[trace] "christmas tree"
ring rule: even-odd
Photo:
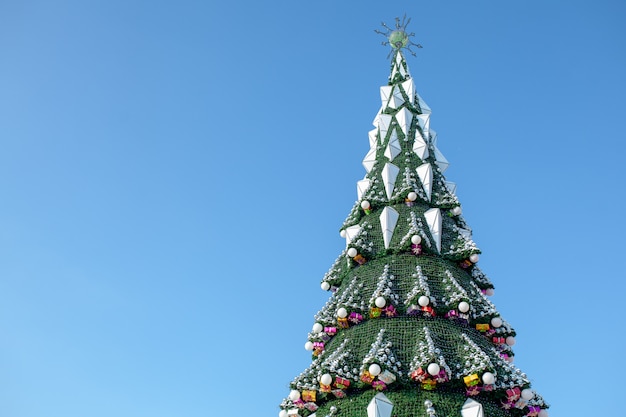
[[[363,160],[366,176],[356,184],[358,199],[339,232],[348,244],[321,281],[321,288],[331,293],[328,301],[317,314],[305,348],[312,352],[312,364],[290,383],[291,390],[281,405],[280,417],[315,416],[358,417],[461,416],[466,417],[547,416],[547,404],[532,388],[526,375],[513,364],[515,332],[487,297],[493,294],[493,285],[477,264],[480,252],[472,239],[471,229],[464,220],[454,186],[443,175],[449,164],[437,147],[437,135],[430,125],[431,110],[416,91],[403,52],[414,46],[406,29],[406,22],[397,20],[394,30],[384,25],[387,42],[391,47],[391,69],[388,84],[380,88],[382,105],[373,122],[375,128],[368,133],[370,149]]]

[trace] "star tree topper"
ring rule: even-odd
[[[383,46],[390,45],[392,48],[388,57],[393,53],[403,48],[409,51],[413,56],[417,56],[415,52],[411,50],[411,46],[414,46],[418,48],[423,48],[420,44],[413,43],[410,38],[416,34],[412,33],[407,33],[406,28],[410,22],[410,17],[407,21],[405,14],[401,22],[399,18],[395,18],[395,30],[390,28],[383,22],[381,24],[385,29],[385,31],[375,30],[375,32],[386,37],[386,41],[382,42]]]

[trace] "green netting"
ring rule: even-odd
[[[332,296],[337,300],[345,299],[346,291],[350,291],[351,302],[340,302],[330,305],[325,309],[331,309],[343,306],[349,309],[359,304],[362,299],[370,300],[374,294],[387,265],[389,274],[393,276],[391,280],[391,291],[396,295],[400,302],[395,305],[400,313],[405,313],[410,304],[415,304],[419,295],[430,295],[431,303],[437,312],[442,315],[452,309],[457,308],[459,301],[464,300],[470,302],[473,322],[488,322],[490,318],[497,315],[495,308],[482,294],[480,288],[484,284],[475,281],[472,275],[466,270],[461,268],[456,264],[437,256],[425,255],[416,256],[406,253],[398,253],[370,260],[360,267],[343,268],[337,276],[338,291]],[[325,311],[321,316],[330,318],[324,324],[336,324],[336,320],[331,318],[335,315],[335,311]],[[356,278],[359,283],[358,293],[354,293],[354,289],[348,284]],[[429,293],[425,294],[423,289],[419,289],[421,276],[426,284]],[[513,334],[511,329],[507,329],[507,334]],[[371,233],[378,233],[374,229]],[[358,311],[362,314],[367,311]]]
[[[421,417],[428,417],[424,404],[426,400],[432,401],[438,416],[443,417],[452,417],[461,416],[460,411],[467,398],[460,390],[440,391],[426,391],[408,388],[397,391],[383,392],[393,404],[392,416]],[[334,416],[339,417],[367,417],[367,406],[376,393],[370,390],[356,393],[345,399],[333,399],[323,405],[317,410],[316,415],[322,417],[330,414],[330,407],[334,406],[338,409]],[[523,410],[504,410],[500,408],[498,403],[479,395],[474,398],[483,405],[485,416],[490,417],[519,417],[524,415]]]

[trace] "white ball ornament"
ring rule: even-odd
[[[319,323],[315,323],[312,328],[312,332],[314,333],[318,333],[322,332],[323,328],[323,326]]]
[[[491,319],[491,323],[492,327],[497,328],[501,327],[503,323],[502,319],[499,317],[495,317]]]
[[[360,205],[361,205],[361,208],[365,210],[369,209],[371,206],[369,201],[365,200],[363,200]]]
[[[463,313],[467,313],[469,311],[470,307],[470,306],[467,302],[463,301],[459,303],[458,307],[459,311]]]
[[[347,255],[352,258],[356,256],[358,252],[357,251],[355,248],[351,247],[350,247],[347,252]]]
[[[420,296],[418,300],[418,304],[423,307],[428,306],[430,302],[430,298],[424,295],[423,295],[421,296]]]
[[[345,238],[346,234],[346,230],[344,229],[340,231],[340,236],[343,238]]]
[[[346,309],[343,307],[342,307],[337,310],[337,315],[339,318],[343,318],[347,317],[348,313]]]
[[[430,363],[427,368],[428,373],[433,376],[439,374],[440,370],[440,366],[436,363]]]
[[[332,376],[329,374],[325,374],[321,376],[320,383],[326,385],[330,385],[332,382]]]
[[[493,373],[489,372],[485,372],[482,376],[482,380],[484,384],[486,384],[491,385],[495,383],[495,376]]]
[[[321,286],[320,284],[322,290],[327,291],[330,289],[330,284],[327,282],[325,281],[321,283]]]
[[[538,413],[538,417],[549,417],[549,415],[547,411],[548,410],[543,409]]]
[[[469,258],[470,262],[475,263],[477,263],[479,260],[479,255],[477,254],[471,254]]]
[[[532,399],[535,395],[534,392],[530,389],[527,388],[521,391],[521,397],[525,400],[527,401]]]
[[[281,410],[279,413],[279,417],[286,417],[288,416],[288,412],[285,410]]]
[[[451,211],[451,212],[454,216],[458,216],[461,215],[462,211],[461,207],[459,206],[455,206]]]
[[[508,346],[512,346],[514,345],[516,341],[514,337],[512,336],[508,336],[506,339],[506,343]]]
[[[304,346],[305,350],[310,351],[314,350],[313,349],[313,343],[309,341],[307,341]]]
[[[407,195],[407,199],[410,201],[415,201],[417,198],[417,193],[413,192],[411,192]]]
[[[485,292],[487,296],[493,296],[495,292],[493,288],[488,288]]]
[[[413,235],[411,238],[411,242],[416,245],[421,243],[422,239],[421,236],[417,235]]]
[[[297,401],[300,397],[300,392],[297,390],[291,390],[289,395],[289,399],[292,401]]]
[[[376,376],[380,374],[381,372],[381,368],[378,364],[374,363],[370,365],[368,369],[369,373],[373,376]]]
[[[386,299],[384,297],[380,296],[375,299],[375,305],[380,308],[381,308],[385,307],[386,303]]]

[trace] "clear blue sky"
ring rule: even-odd
[[[616,415],[622,410],[625,344],[624,325],[624,126],[626,87],[626,5],[621,1],[334,1],[26,1],[0,3],[0,417],[115,417],[276,416],[289,382],[311,362],[303,346],[314,316],[328,296],[318,284],[345,244],[337,232],[357,196],[355,183],[365,174],[360,162],[368,149],[367,132],[380,105],[378,88],[387,81],[389,64],[376,27],[406,13],[422,49],[408,60],[418,91],[433,110],[431,125],[439,134],[438,146],[451,163],[446,179],[456,182],[466,218],[483,253],[480,264],[496,286],[495,305],[517,331],[516,362],[552,406],[550,416]]]

